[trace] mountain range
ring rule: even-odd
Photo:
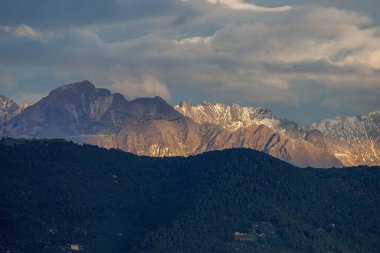
[[[204,102],[199,105],[192,106],[185,102],[182,102],[174,108],[200,124],[211,123],[216,124],[232,132],[254,125],[264,125],[272,129],[277,132],[281,132],[291,139],[300,139],[305,140],[313,144],[317,147],[330,151],[336,157],[346,166],[367,165],[379,165],[380,161],[380,111],[372,112],[367,115],[352,117],[346,117],[338,116],[331,118],[326,118],[302,128],[295,122],[284,119],[279,119],[269,110],[264,108],[244,107],[234,104],[230,106],[223,104],[212,104]]]
[[[259,150],[300,167],[318,167],[322,168],[363,165],[380,165],[380,112],[373,112],[366,116],[348,117],[337,117],[320,121],[301,128],[297,123],[284,119],[279,119],[269,110],[264,108],[242,107],[236,104],[231,105],[203,103],[194,107],[184,101],[173,107],[160,97],[148,98],[140,98],[130,101],[118,93],[112,94],[109,90],[96,88],[89,80],[62,86],[52,91],[38,102],[21,110],[12,100],[2,96],[1,112],[7,112],[9,116],[10,136],[15,137],[38,138],[65,138],[80,143],[88,143],[108,148],[117,148],[140,155],[155,156],[189,156],[209,151],[243,147]]]

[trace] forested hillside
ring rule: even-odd
[[[80,252],[103,253],[111,252],[162,253],[304,252],[380,252],[380,167],[365,167],[325,170],[297,168],[263,153],[246,149],[235,149],[212,152],[188,158],[160,158],[140,157],[117,150],[108,150],[88,145],[82,146],[60,140],[42,141],[18,141],[14,145],[11,140],[6,144],[0,145],[0,252],[69,252],[70,246],[78,244]]]

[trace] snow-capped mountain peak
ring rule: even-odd
[[[374,165],[378,165],[380,160],[380,114],[379,110],[362,116],[336,116],[331,118],[323,119],[317,122],[311,124],[308,128],[308,130],[316,129],[322,132],[326,138],[326,142],[330,149],[335,155],[338,158],[346,165],[357,165],[361,164]]]
[[[273,129],[277,129],[280,124],[280,120],[269,110],[264,108],[246,107],[242,107],[237,104],[228,105],[221,103],[211,104],[213,103],[203,102],[197,105],[193,106],[184,101],[174,107],[175,109],[182,114],[192,119],[199,124],[206,124],[206,123],[218,125],[226,129],[233,131],[242,127],[246,127],[252,125],[265,125]]]
[[[0,95],[0,119],[3,119],[5,116],[6,115],[10,118],[14,116],[20,112],[20,108],[18,104],[16,103],[10,98],[3,95]]]

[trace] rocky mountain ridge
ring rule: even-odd
[[[220,126],[225,129],[233,132],[235,130],[253,125],[264,125],[278,132],[281,131],[286,135],[292,138],[297,137],[304,134],[302,130],[297,123],[286,119],[279,119],[273,112],[266,108],[258,107],[242,107],[235,103],[231,105],[228,105],[220,103],[212,104],[207,102],[203,102],[198,105],[192,106],[183,100],[179,105],[174,106],[175,109],[182,114],[192,119],[199,124],[215,124]]]
[[[369,165],[371,166],[380,164],[380,111],[373,112],[363,116],[349,117],[345,117],[337,116],[333,118],[324,119],[318,122],[313,123],[305,127],[299,127],[297,123],[284,119],[279,119],[269,110],[264,108],[246,107],[241,107],[237,104],[227,105],[219,103],[215,104],[204,102],[198,105],[192,106],[186,102],[182,102],[174,107],[178,111],[197,122],[201,124],[216,124],[231,132],[240,131],[253,125],[264,125],[279,133],[293,140],[304,140],[312,144],[317,147],[332,153],[346,166]]]
[[[234,104],[230,106],[220,103],[212,104],[207,102],[203,102],[199,105],[193,106],[184,101],[173,107],[182,114],[192,119],[199,124],[203,124],[207,123],[219,125],[224,128],[233,131],[242,127],[246,127],[252,125],[264,125],[276,130],[280,124],[280,120],[269,110],[264,108],[244,107]]]
[[[241,107],[236,104],[231,106],[205,103],[194,107],[184,102],[174,108],[160,97],[148,98],[141,98],[129,101],[122,95],[117,93],[113,94],[108,90],[96,88],[89,80],[63,86],[54,90],[47,96],[15,116],[10,121],[10,135],[14,137],[41,138],[54,138],[61,137],[81,143],[88,143],[109,148],[117,148],[140,155],[157,156],[188,156],[214,150],[244,147],[263,151],[273,156],[301,167],[338,167],[342,166],[341,160],[334,155],[335,149],[330,149],[331,142],[327,141],[328,136],[316,127],[308,129],[302,129],[294,122],[284,119],[279,119],[270,111],[263,108]],[[379,131],[374,128],[374,136]]]
[[[20,112],[20,106],[16,103],[10,98],[3,95],[0,95],[0,122],[2,122],[6,115],[10,118],[14,116]]]
[[[309,130],[315,129],[323,133],[327,145],[337,158],[341,160],[344,165],[349,166],[355,166],[361,164],[370,165],[368,166],[377,165],[380,163],[380,111],[370,113],[367,115],[352,117],[347,117],[337,116],[333,118],[325,119],[307,126]]]

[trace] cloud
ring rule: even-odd
[[[0,26],[0,31],[5,32],[10,32],[11,31],[11,27],[9,26]]]
[[[205,44],[209,44],[212,40],[213,37],[211,36],[205,37],[197,36],[193,36],[195,37],[191,37],[178,40],[173,40],[174,43],[180,45],[198,44],[202,43]]]
[[[27,25],[23,24],[21,24],[15,31],[16,36],[19,37],[27,37],[37,39],[42,37],[41,33],[40,33],[36,31],[31,27]]]
[[[28,92],[24,92],[26,93],[21,93],[14,97],[13,98],[19,105],[28,104],[26,105],[31,105],[37,102],[42,98],[48,95],[48,93],[40,93]]]
[[[219,4],[225,7],[235,10],[246,10],[260,12],[282,12],[291,10],[292,8],[291,6],[273,7],[264,7],[260,6],[250,3],[245,2],[241,0],[207,0],[209,3],[214,4]]]
[[[118,77],[114,78],[114,81],[111,86],[111,89],[116,92],[122,93],[130,98],[147,97],[152,97],[159,96],[165,99],[167,99],[171,96],[165,84],[161,83],[157,78],[148,75],[143,77],[139,80],[129,77],[121,79]]]
[[[0,26],[0,32],[8,33],[9,34],[13,35],[18,38],[25,38],[34,40],[39,41],[46,41],[46,39],[47,37],[39,31],[36,30],[29,26],[24,24],[20,24],[20,25],[12,27],[10,26]]]

